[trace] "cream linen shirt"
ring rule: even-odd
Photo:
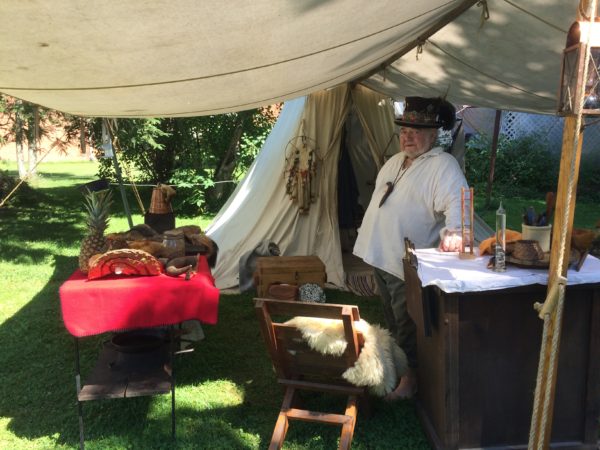
[[[409,238],[417,248],[428,248],[437,246],[445,230],[461,230],[461,187],[468,187],[466,180],[455,158],[438,147],[436,147],[415,159],[409,169],[401,169],[406,156],[402,151],[386,162],[378,174],[373,195],[362,222],[354,248],[353,253],[372,266],[404,279],[402,260],[405,251],[404,238]],[[380,208],[379,204],[387,188],[386,182],[396,182],[392,193]]]

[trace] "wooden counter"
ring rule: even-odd
[[[448,294],[436,286],[422,287],[416,268],[406,260],[404,262],[409,312],[417,324],[419,390],[416,400],[419,415],[432,446],[437,449],[496,448],[527,448],[543,325],[533,309],[533,303],[545,299],[546,287],[540,284],[493,291]],[[551,444],[551,448],[572,449],[596,449],[598,444],[598,419],[600,415],[600,283],[568,286],[561,339]]]

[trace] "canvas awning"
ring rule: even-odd
[[[356,0],[303,1],[289,0],[275,2],[266,0],[220,2],[216,0],[164,2],[148,0],[79,2],[74,0],[4,0],[0,5],[3,25],[0,29],[0,91],[50,108],[78,115],[117,117],[181,116],[205,115],[247,109],[289,99],[353,80],[361,80],[369,86],[398,99],[406,95],[442,95],[447,92],[452,102],[516,110],[553,113],[560,69],[560,56],[578,0],[487,0],[486,7],[474,5],[478,0],[381,0],[373,3]],[[425,42],[417,61],[415,49],[388,67],[393,60],[418,43]],[[487,6],[490,18],[480,27]],[[428,37],[450,20],[450,24]],[[469,11],[455,19],[467,7]]]

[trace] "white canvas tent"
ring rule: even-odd
[[[219,288],[238,286],[238,262],[241,256],[265,240],[276,242],[284,255],[317,255],[326,265],[328,282],[344,287],[342,258],[337,215],[337,170],[344,124],[350,112],[355,114],[366,133],[365,139],[353,140],[349,154],[356,158],[354,166],[361,169],[356,174],[357,180],[368,200],[370,193],[364,191],[372,184],[383,159],[383,152],[390,140],[395,140],[389,147],[398,148],[397,139],[394,135],[393,107],[390,101],[368,89],[359,87],[351,90],[346,84],[337,88],[287,102],[277,123],[247,175],[213,221],[206,233],[219,244],[219,259],[214,273]],[[293,159],[292,146],[299,136],[304,136],[317,155],[316,197],[307,213],[301,213],[298,206],[286,193],[286,156]]]
[[[357,189],[357,201],[365,211],[371,197],[377,173],[384,161],[384,157],[396,153],[399,148],[394,119],[393,102],[388,98],[360,85],[352,87],[346,84],[333,89],[322,91],[287,102],[273,130],[247,175],[215,218],[207,234],[219,244],[219,257],[214,273],[218,288],[230,288],[238,285],[238,262],[243,255],[265,241],[278,243],[283,255],[317,255],[326,265],[328,282],[340,287],[347,287],[338,220],[338,179],[341,175],[337,167],[343,147],[348,152]],[[315,198],[308,211],[304,213],[285,191],[294,150],[303,137],[317,155]],[[480,229],[485,238],[491,230]]]

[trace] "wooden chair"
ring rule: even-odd
[[[257,298],[254,302],[262,333],[275,368],[279,383],[285,387],[284,397],[278,418],[273,433],[269,449],[281,449],[291,420],[308,421],[341,426],[339,449],[350,449],[357,415],[358,399],[368,408],[366,389],[348,384],[340,375],[354,364],[364,343],[363,335],[354,328],[354,321],[360,320],[358,306],[330,304],[322,304],[293,301],[272,300]],[[274,322],[272,317],[277,315],[286,317],[301,316],[343,320],[345,338],[348,344],[344,353],[338,357],[323,355],[309,348],[302,338],[300,331],[292,326]],[[346,395],[347,401],[345,412],[340,414],[312,411],[294,406],[296,390],[304,390]]]

